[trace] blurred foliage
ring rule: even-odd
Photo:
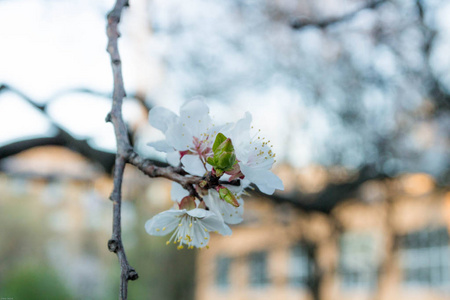
[[[118,298],[120,269],[115,255],[107,250],[106,244],[110,234],[110,218],[101,218],[104,214],[109,215],[112,210],[110,202],[105,199],[97,199],[101,204],[95,210],[80,199],[68,195],[75,190],[67,188],[63,181],[53,181],[51,191],[55,191],[55,185],[61,185],[63,192],[60,200],[52,204],[46,204],[44,194],[49,191],[46,184],[32,184],[32,180],[2,176],[0,180],[0,210],[2,216],[0,220],[0,296],[18,299],[75,299],[104,300]],[[142,186],[130,190],[131,200],[126,200],[124,214],[130,217],[124,219],[124,244],[130,264],[138,271],[139,279],[129,283],[129,299],[166,299],[189,300],[194,298],[195,276],[195,250],[177,251],[173,244],[166,246],[167,237],[151,237],[145,232],[143,224],[153,214],[155,209],[143,196]],[[103,224],[99,227],[89,227],[89,215],[93,211]],[[81,190],[81,195],[92,193],[92,185],[77,185]],[[55,213],[64,216],[55,226]],[[78,221],[74,227],[67,227],[74,219]],[[96,198],[87,198],[88,202],[93,202]]]
[[[15,299],[40,300],[38,299],[55,300],[59,300],[64,299],[68,300],[75,299],[53,269],[45,265],[38,264],[38,260],[34,260],[28,263],[25,263],[15,268],[8,270],[6,278],[0,289],[0,294],[4,297]]]

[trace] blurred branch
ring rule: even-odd
[[[436,106],[436,110],[440,112],[444,111],[448,111],[450,107],[450,94],[443,88],[441,83],[435,75],[430,64],[430,58],[435,40],[436,40],[437,33],[436,30],[427,25],[425,18],[426,12],[426,8],[422,0],[416,0],[415,2],[418,16],[419,18],[420,29],[422,32],[424,39],[422,50],[424,55],[425,65],[425,70],[427,77],[427,83],[429,87],[429,92],[432,99],[433,99]]]
[[[106,172],[111,173],[114,163],[114,154],[109,152],[99,150],[92,147],[86,139],[80,139],[76,138],[57,123],[46,113],[47,103],[43,104],[39,104],[24,93],[17,89],[6,84],[0,84],[0,94],[4,92],[9,91],[19,96],[32,106],[42,112],[47,118],[51,124],[56,130],[56,134],[50,137],[38,137],[22,140],[2,146],[0,148],[0,160],[32,148],[35,147],[47,145],[60,145],[79,153],[92,161],[100,164]]]
[[[336,184],[330,184],[324,188],[324,189],[317,193],[306,194],[297,189],[286,195],[278,194],[272,195],[268,198],[278,203],[289,203],[305,211],[318,211],[329,214],[336,205],[341,202],[354,197],[361,185],[370,180],[380,180],[390,178],[386,173],[381,172],[373,165],[366,165],[361,168],[357,177],[347,182]],[[268,196],[260,194],[263,198]]]
[[[302,29],[309,26],[316,27],[320,27],[318,28],[324,29],[332,25],[345,22],[350,20],[354,18],[358,14],[362,11],[368,9],[375,9],[379,6],[388,0],[373,0],[364,5],[358,9],[352,12],[343,15],[338,17],[332,17],[327,19],[321,20],[308,20],[304,18],[298,18],[292,21],[290,25],[293,29],[298,30]]]

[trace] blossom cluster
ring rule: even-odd
[[[151,235],[163,236],[173,232],[167,244],[172,242],[178,245],[178,249],[195,247],[200,248],[207,247],[211,232],[216,232],[223,235],[231,235],[231,230],[228,224],[237,224],[242,221],[243,209],[243,201],[242,196],[247,188],[253,183],[262,193],[273,194],[276,189],[283,190],[282,181],[270,170],[276,158],[269,140],[259,136],[260,131],[253,131],[251,114],[247,112],[243,118],[234,123],[216,124],[209,114],[209,107],[202,101],[194,100],[184,104],[181,108],[179,115],[163,107],[154,107],[149,114],[149,120],[151,125],[164,133],[166,139],[147,144],[157,150],[166,153],[168,163],[174,166],[181,166],[189,176],[198,176],[204,179],[194,186],[195,192],[189,192],[176,182],[172,184],[171,197],[175,203],[174,208],[160,213],[146,222],[145,227],[147,232]]]

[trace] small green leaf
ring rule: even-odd
[[[216,150],[219,146],[221,144],[227,139],[222,133],[218,133],[216,137],[215,141],[212,148],[213,152],[216,152]]]

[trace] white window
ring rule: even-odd
[[[269,281],[268,279],[267,264],[267,252],[254,252],[249,257],[249,284],[254,287],[262,287],[267,285]]]
[[[408,234],[400,238],[400,255],[403,274],[403,281],[407,286],[414,287],[423,287],[442,288],[443,290],[450,291],[450,259],[449,236],[446,228],[438,229],[426,229]]]
[[[291,248],[290,258],[289,263],[289,269],[288,279],[290,284],[296,287],[307,287],[310,283],[312,279],[311,276],[313,272],[313,263],[311,258],[309,255],[307,246],[303,244],[297,244]]]
[[[216,285],[220,288],[228,288],[230,284],[230,270],[232,259],[228,257],[218,257],[216,261]]]
[[[344,289],[371,290],[375,287],[377,280],[377,273],[380,261],[379,248],[380,243],[376,235],[369,233],[344,233],[340,239],[340,253],[339,272],[341,284]]]

